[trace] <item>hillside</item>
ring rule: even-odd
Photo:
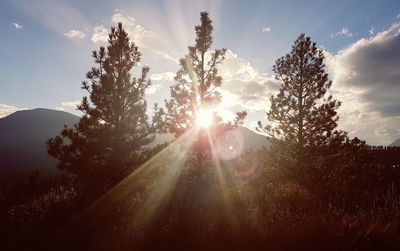
[[[19,111],[0,119],[0,172],[17,172],[37,169],[41,171],[50,172],[56,172],[56,160],[48,156],[45,143],[50,138],[60,133],[61,130],[65,124],[71,126],[79,120],[79,117],[66,112],[39,108],[38,109]],[[243,137],[244,151],[260,149],[264,146],[268,146],[268,142],[265,137],[252,131],[245,127],[240,127],[239,132]],[[174,137],[170,134],[158,134],[150,146],[172,141]]]
[[[79,117],[66,112],[39,108],[38,109],[18,111],[6,117],[0,119],[0,158],[1,162],[0,169],[1,172],[17,172],[36,169],[48,171],[55,171],[56,161],[47,155],[46,145],[46,141],[59,133],[65,124],[71,126],[79,120]]]
[[[397,140],[390,144],[389,146],[395,146],[400,147],[400,139],[397,139]]]

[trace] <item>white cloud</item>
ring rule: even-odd
[[[161,83],[164,82],[165,84],[169,84],[173,82],[175,77],[176,73],[168,71],[169,72],[164,72],[156,74],[151,74],[150,79],[152,81],[151,85],[147,88],[146,92],[145,92],[148,96],[153,94],[159,91],[162,87]]]
[[[400,89],[398,82],[400,78],[400,54],[396,53],[400,50],[400,22],[392,25],[388,30],[377,33],[367,39],[360,39],[337,53],[332,53],[325,51],[327,71],[334,84],[329,92],[337,99],[343,103],[338,111],[339,119],[339,128],[349,132],[350,137],[358,137],[373,145],[388,144],[400,137],[400,101],[399,97]],[[231,111],[246,109],[249,113],[249,117],[245,123],[251,126],[251,122],[255,120],[263,120],[265,113],[270,108],[269,97],[277,92],[281,83],[270,76],[261,73],[251,65],[249,61],[228,50],[224,62],[219,68],[219,72],[223,78],[223,83],[221,89],[226,104],[224,106]],[[352,32],[343,31],[348,34]]]
[[[266,79],[266,74],[261,74],[252,66],[251,66],[250,62],[245,59],[241,58],[230,50],[226,51],[225,59],[218,69],[220,74],[222,75],[225,81],[237,80],[244,81],[257,81],[261,82]]]
[[[102,43],[107,42],[108,38],[108,30],[102,25],[98,25],[100,26],[95,26],[93,34],[91,38],[91,40],[95,43]]]
[[[222,89],[218,91],[220,91],[222,98],[216,110],[220,115],[222,117],[223,121],[230,121],[234,120],[236,112],[243,109],[243,108],[237,106],[239,103],[239,99],[238,95],[230,93],[229,91]]]
[[[78,8],[76,4],[72,3],[72,1],[67,1],[63,0],[59,1],[49,0],[35,0],[34,3],[36,4],[27,4],[27,1],[23,0],[12,0],[13,4],[18,10],[20,12],[30,19],[36,22],[58,34],[63,35],[64,32],[69,30],[71,26],[72,27],[85,27],[83,28],[91,27],[91,22],[87,18],[87,13]]]
[[[75,109],[77,105],[78,105],[82,102],[78,100],[73,100],[75,101],[67,101],[61,102],[61,106],[65,108],[73,108]]]
[[[267,32],[267,33],[271,32],[272,28],[271,30],[271,26],[270,28],[269,26],[264,28],[263,27],[262,32]]]
[[[164,73],[155,74],[151,74],[151,77],[150,77],[152,81],[163,81],[161,80],[173,82],[176,75],[176,73],[172,72],[162,72]]]
[[[225,109],[229,107],[234,111],[245,109],[250,112],[258,112],[267,110],[269,96],[275,92],[279,84],[274,78],[261,73],[251,65],[249,61],[240,57],[230,50],[227,50],[225,59],[222,64],[218,68],[219,73],[223,78],[223,83],[221,89],[221,93],[229,98],[224,100],[224,96],[222,102],[225,102]]]
[[[146,89],[145,94],[147,95],[151,95],[155,93],[161,89],[161,84],[157,83],[158,84],[153,83]]]
[[[23,28],[24,27],[20,24],[15,22],[11,24],[16,30],[19,30]]]
[[[399,97],[400,89],[398,82],[400,75],[399,69],[400,65],[400,56],[398,52],[400,49],[400,38],[399,36],[400,22],[395,22],[388,30],[377,33],[368,39],[362,38],[335,54],[325,52],[326,62],[330,76],[333,81],[332,92],[335,98],[343,102],[339,112],[340,119],[339,126],[349,132],[351,136],[357,136],[367,140],[367,143],[374,144],[388,144],[400,137],[399,130],[400,126],[400,101]]]
[[[112,16],[111,21],[115,24],[119,23],[120,22],[122,23],[126,30],[130,30],[131,31],[129,35],[131,35],[135,41],[137,40],[141,41],[142,38],[146,35],[153,35],[151,31],[146,30],[142,25],[138,24],[137,20],[135,18],[125,14],[125,13],[119,10],[116,10],[116,13]]]
[[[352,37],[353,35],[353,33],[347,28],[345,27],[343,28],[339,31],[336,33],[336,36],[348,37]]]
[[[133,41],[141,48],[147,49],[147,52],[155,53],[157,57],[162,57],[173,61],[178,63],[178,59],[172,56],[167,47],[157,35],[152,31],[146,29],[140,24],[139,24],[135,18],[125,14],[121,11],[117,11],[112,17],[111,21],[115,24],[122,22],[123,25]]]
[[[122,23],[123,27],[128,34],[131,40],[143,51],[143,55],[147,57],[152,56],[157,58],[161,57],[178,63],[178,59],[172,55],[168,48],[164,43],[163,40],[158,37],[156,33],[147,29],[140,24],[135,18],[124,13],[123,11],[116,9],[115,12],[111,18],[112,25],[117,25],[118,23]],[[108,31],[104,25],[99,25],[94,28],[94,31],[91,40],[95,43],[99,43],[108,41]]]
[[[374,35],[375,31],[375,28],[371,26],[371,29],[367,32],[371,35]]]
[[[64,36],[65,36],[71,39],[81,39],[85,38],[86,34],[83,32],[79,30],[73,29],[69,31],[65,33],[64,32]]]
[[[21,108],[14,106],[10,105],[0,104],[0,118],[7,116],[8,116],[8,115],[20,110],[25,110],[28,108]]]
[[[63,107],[58,106],[54,108],[59,111],[64,111],[65,110],[64,107]]]
[[[220,92],[222,96],[222,99],[220,104],[218,105],[221,107],[226,109],[234,106],[238,104],[240,98],[239,97],[239,96],[232,93],[224,89],[221,89]]]

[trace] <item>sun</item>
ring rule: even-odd
[[[197,114],[196,117],[196,125],[202,128],[209,128],[213,123],[213,111],[209,109],[200,109]]]

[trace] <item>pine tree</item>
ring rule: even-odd
[[[196,35],[195,46],[188,46],[189,53],[180,60],[180,68],[177,73],[175,78],[176,84],[171,87],[171,99],[166,100],[165,104],[167,111],[167,123],[169,126],[168,131],[179,137],[188,130],[196,126],[196,119],[199,112],[204,109],[213,109],[221,102],[221,95],[218,90],[222,83],[222,77],[218,75],[218,71],[217,67],[222,63],[225,57],[226,49],[219,49],[210,51],[213,40],[212,34],[213,30],[212,22],[206,12],[201,12],[200,25],[195,26]],[[209,140],[204,128],[199,130],[193,149],[196,153],[197,159],[193,162],[200,164],[201,160],[208,159],[210,152]],[[221,118],[218,114],[214,112],[212,125],[207,131],[215,133],[232,128],[242,123],[246,113],[244,112],[238,112],[234,122],[223,123]]]
[[[88,71],[86,75],[87,80],[82,82],[82,88],[89,93],[89,97],[83,97],[81,104],[77,107],[83,114],[79,122],[71,128],[65,126],[60,135],[48,140],[48,154],[59,160],[58,167],[76,175],[89,190],[105,191],[114,185],[137,166],[145,160],[146,145],[153,140],[153,135],[161,125],[162,110],[158,109],[156,103],[154,114],[150,122],[147,113],[147,105],[144,97],[145,91],[151,83],[147,78],[149,67],[143,66],[139,77],[131,78],[131,70],[140,63],[141,54],[133,42],[130,42],[128,35],[124,30],[120,22],[117,27],[112,27],[109,37],[107,50],[103,46],[97,51],[93,51],[92,55],[97,66]]]
[[[282,171],[288,176],[303,183],[308,183],[311,176],[310,171],[324,157],[321,151],[321,147],[338,145],[345,140],[346,136],[343,132],[336,130],[338,118],[336,110],[340,107],[340,103],[327,93],[332,84],[325,71],[324,56],[322,50],[317,48],[310,38],[302,34],[295,40],[290,53],[278,59],[273,67],[276,79],[283,82],[278,94],[270,97],[271,108],[267,113],[269,124],[265,126],[259,121],[258,129],[267,133],[271,141],[271,159],[270,164]]]

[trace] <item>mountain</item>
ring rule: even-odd
[[[244,142],[244,150],[247,151],[252,150],[256,150],[260,149],[264,147],[269,147],[270,144],[266,136],[257,133],[245,127],[239,127],[239,130],[243,136]]]
[[[6,117],[0,119],[0,173],[8,172],[12,173],[38,169],[38,170],[46,172],[56,173],[56,160],[47,155],[46,140],[59,134],[64,125],[71,126],[79,121],[79,117],[66,112],[39,108],[38,109],[18,111]],[[243,150],[247,151],[252,149],[256,150],[269,145],[266,137],[256,133],[245,127],[239,127],[238,131],[243,141]],[[153,142],[149,146],[171,142],[174,138],[172,134],[158,134]]]
[[[18,111],[10,115],[0,119],[0,172],[18,172],[37,169],[43,171],[56,172],[56,160],[52,158],[47,154],[46,141],[50,138],[60,133],[65,124],[71,126],[79,120],[79,117],[66,112],[39,108],[38,109]]]
[[[397,139],[397,140],[390,144],[389,146],[395,146],[400,147],[400,139]]]
[[[243,150],[245,151],[256,150],[260,149],[264,147],[269,147],[269,142],[266,137],[251,130],[246,127],[240,126],[239,127],[235,132],[235,136],[241,135],[239,137],[243,139]],[[168,142],[170,142],[174,140],[174,136],[172,134],[168,133],[163,133],[165,134],[157,134],[153,142],[148,145],[153,146],[154,146]]]

